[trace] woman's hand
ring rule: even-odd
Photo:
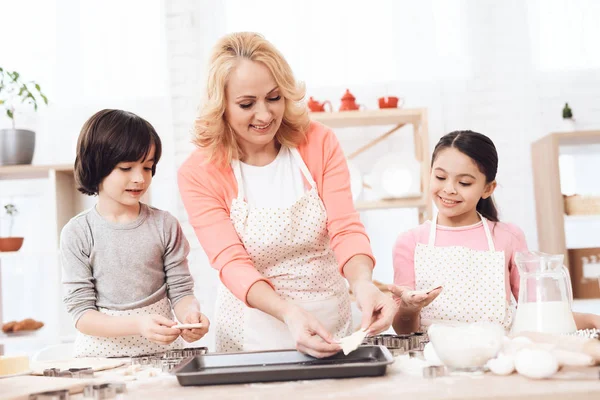
[[[375,335],[389,328],[397,311],[397,306],[392,298],[382,292],[369,280],[357,281],[353,288],[357,304],[362,313],[361,329],[367,330],[367,335]]]
[[[314,316],[299,306],[290,304],[283,315],[283,321],[287,326],[296,345],[296,349],[301,352],[319,358],[329,357],[339,352],[341,349],[340,345],[336,343],[331,335]]]
[[[139,334],[145,337],[151,342],[162,345],[167,345],[175,341],[179,336],[181,332],[179,329],[170,328],[177,324],[173,321],[158,314],[153,314],[151,315],[146,315],[139,317],[138,326]]]

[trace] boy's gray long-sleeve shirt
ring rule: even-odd
[[[105,220],[94,207],[77,215],[66,224],[61,233],[60,246],[63,287],[65,291],[64,302],[75,323],[86,310],[96,310],[100,307],[116,310],[127,310],[147,306],[168,296],[173,306],[186,295],[193,295],[193,280],[189,272],[187,257],[189,253],[189,245],[176,218],[169,213],[146,205],[142,203],[138,218],[132,222],[120,224]]]

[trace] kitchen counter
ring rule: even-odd
[[[540,399],[549,400],[575,397],[579,400],[588,399],[600,399],[600,368],[596,367],[563,370],[556,375],[557,379],[547,380],[531,380],[516,374],[504,377],[489,374],[449,376],[427,379],[411,375],[399,368],[400,361],[388,367],[386,376],[372,378],[334,379],[305,381],[243,384],[233,385],[183,387],[179,385],[175,376],[164,374],[127,383],[128,390],[126,398],[160,399],[173,398],[182,399],[215,398],[240,399],[244,400],[274,398],[283,398],[287,400],[304,399],[364,399],[368,398],[387,399],[411,398],[428,399],[506,399],[529,400]],[[570,374],[584,375],[591,380],[565,380]],[[83,395],[74,395],[71,399],[83,399]]]

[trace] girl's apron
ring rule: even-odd
[[[416,290],[426,290],[434,286],[443,285],[443,290],[435,300],[421,311],[421,324],[423,330],[433,323],[470,323],[484,321],[498,323],[508,330],[512,322],[513,314],[516,309],[516,302],[511,293],[511,302],[507,301],[506,292],[505,251],[496,251],[487,219],[480,215],[489,247],[489,251],[479,251],[460,246],[435,247],[437,216],[431,224],[428,245],[418,243],[415,250],[414,259]]]

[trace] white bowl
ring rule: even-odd
[[[504,330],[500,325],[484,322],[470,324],[456,325],[433,324],[429,327],[428,334],[430,340],[440,360],[448,367],[459,369],[479,369],[484,367],[487,362],[498,354],[502,347],[504,334]]]

